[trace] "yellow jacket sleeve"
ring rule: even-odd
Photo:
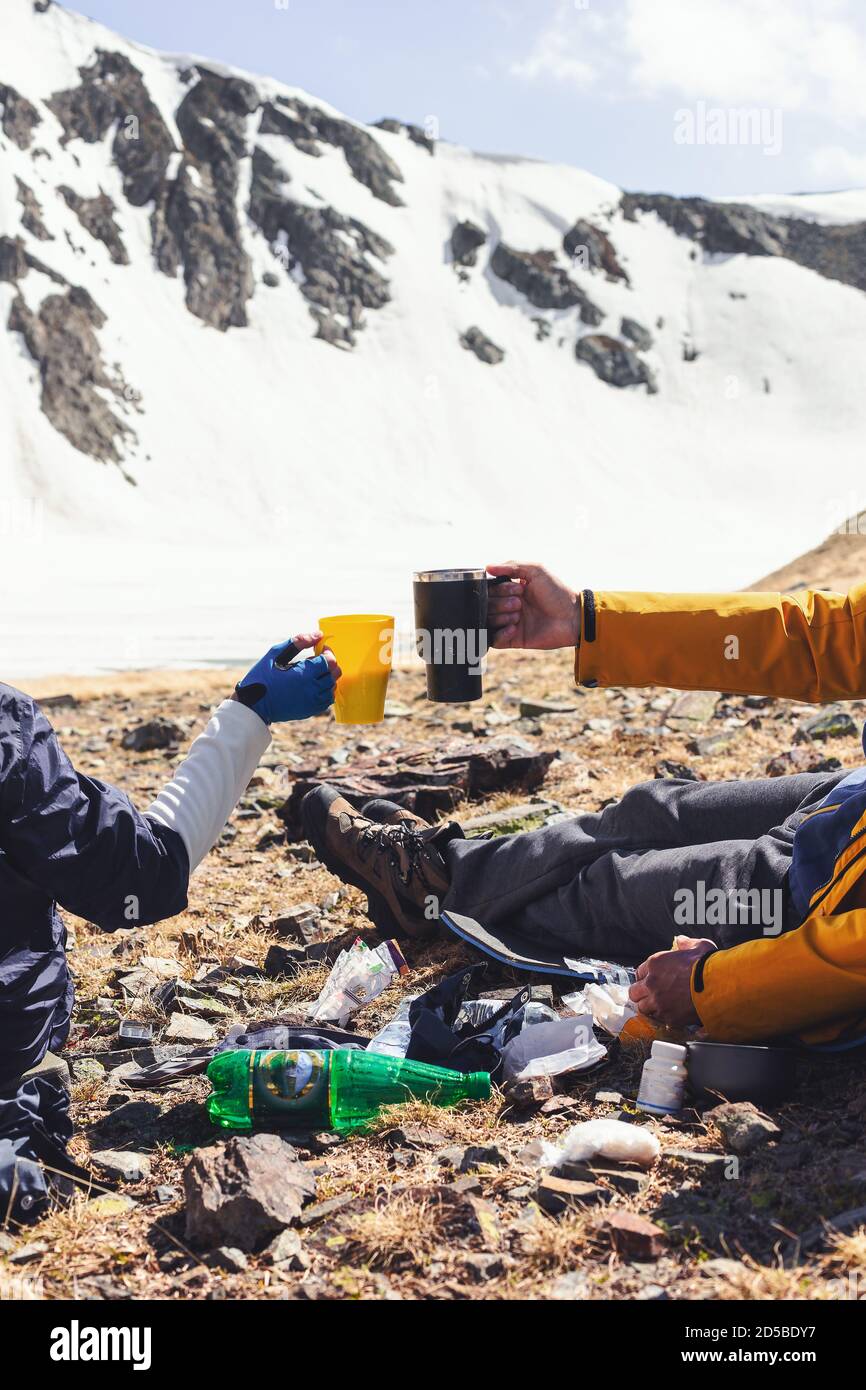
[[[692,974],[692,1000],[709,1038],[726,1042],[749,1042],[798,1033],[807,1042],[827,1041],[850,1028],[855,1034],[866,1028],[866,911],[856,910],[833,916],[810,916],[799,928],[776,938],[763,938],[712,954],[703,963],[702,979],[698,964]]]
[[[657,686],[777,696],[818,703],[866,696],[866,582],[846,595],[811,591],[790,595],[775,593],[711,594],[675,594],[584,592],[581,642],[576,654],[575,675],[579,684]]]

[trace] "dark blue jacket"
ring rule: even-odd
[[[0,1166],[1,1194],[4,1140],[14,1142],[22,1107],[10,1106],[17,1078],[67,1039],[74,991],[65,956],[65,930],[57,907],[62,907],[108,931],[151,923],[180,912],[186,907],[189,870],[187,851],[180,836],[137,811],[126,795],[111,786],[77,773],[64,753],[53,730],[33,699],[0,683],[0,1094]]]

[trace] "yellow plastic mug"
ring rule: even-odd
[[[372,614],[322,616],[317,622],[324,636],[315,648],[318,655],[326,646],[332,650],[341,668],[342,674],[336,686],[335,703],[335,720],[342,724],[370,724],[380,722],[384,716],[384,706],[391,667],[395,621],[393,616]]]

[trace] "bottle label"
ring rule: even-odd
[[[300,1051],[252,1051],[250,1058],[250,1110],[255,1117],[282,1115],[287,1120],[302,1123],[306,1118],[323,1124],[328,1114],[329,1090],[329,1065],[323,1052],[304,1050]]]

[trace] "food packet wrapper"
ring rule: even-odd
[[[391,939],[372,949],[358,938],[350,948],[339,955],[323,988],[318,999],[309,1012],[309,1019],[319,1023],[333,1023],[343,1028],[351,1015],[380,995],[398,975],[408,974],[409,968],[396,940]]]
[[[629,985],[606,983],[602,984],[588,984],[579,994],[564,997],[563,1002],[576,1011],[577,1001],[591,1012],[595,1024],[624,1043],[646,1041],[651,1041],[659,1035],[658,1027],[638,1011],[628,996]]]

